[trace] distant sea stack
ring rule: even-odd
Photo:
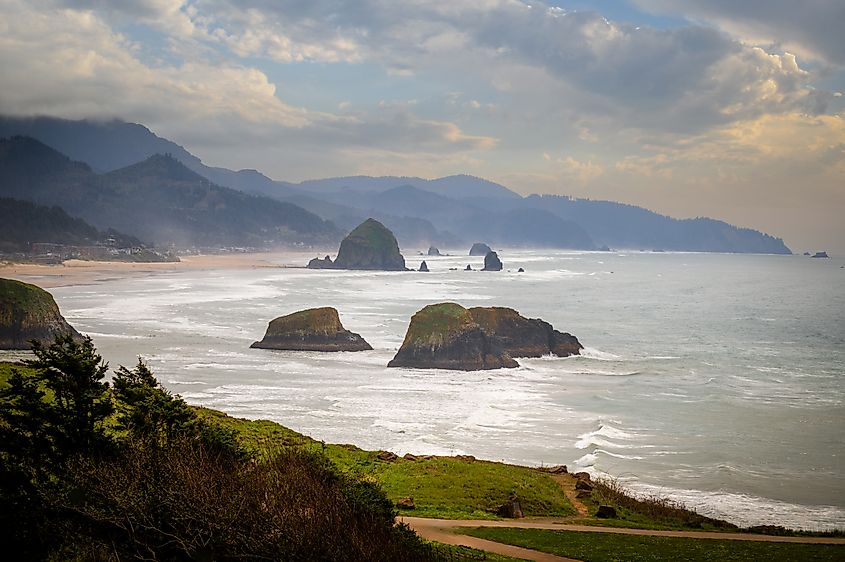
[[[483,243],[478,242],[474,243],[469,252],[469,256],[485,256],[493,250],[487,245]]]
[[[496,345],[485,334],[467,309],[455,303],[442,303],[427,306],[416,313],[412,318],[402,345],[394,358],[388,363],[388,367],[432,368],[469,371],[517,367],[518,363],[508,354]]]
[[[36,340],[49,345],[57,336],[71,336],[75,339],[82,339],[82,335],[69,325],[61,315],[58,307],[51,294],[34,285],[8,279],[0,279],[0,349],[31,349],[30,340]]]
[[[500,271],[503,269],[503,265],[495,251],[490,251],[485,255],[483,271]]]
[[[540,319],[529,319],[522,316],[514,309],[502,307],[475,307],[468,310],[472,318],[481,328],[494,345],[502,349],[513,357],[538,357],[551,354],[562,357],[579,354],[583,347],[575,336],[555,330],[551,324]]]
[[[430,246],[427,253],[428,256],[440,256],[442,255],[439,250],[439,249],[433,246]]]
[[[336,309],[329,307],[308,309],[277,318],[270,322],[265,335],[261,341],[253,343],[250,347],[255,348],[281,350],[334,352],[339,351],[356,351],[371,350],[372,348],[360,335],[345,329],[341,323]]]
[[[393,233],[382,224],[374,219],[370,218],[363,222],[342,240],[336,259],[332,262],[327,255],[323,260],[316,258],[309,262],[308,267],[314,269],[380,270],[385,271],[406,271],[404,256],[400,253],[397,241]]]

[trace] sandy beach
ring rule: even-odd
[[[313,251],[283,251],[186,256],[180,258],[181,262],[155,263],[138,263],[68,260],[60,265],[47,265],[23,263],[0,263],[0,278],[16,279],[46,288],[100,283],[116,277],[131,277],[183,270],[208,270],[304,267],[308,260],[318,254]]]

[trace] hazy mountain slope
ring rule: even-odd
[[[141,125],[121,122],[71,121],[49,118],[20,118],[0,117],[0,136],[27,133],[98,170],[111,170],[141,161],[155,154],[167,153],[215,184],[300,205],[325,219],[333,220],[344,229],[355,225],[368,216],[375,216],[394,231],[403,245],[455,241],[474,241],[487,236],[480,226],[497,231],[505,239],[497,243],[518,245],[533,244],[556,247],[582,247],[575,229],[568,229],[574,238],[567,239],[561,226],[542,213],[534,217],[523,214],[520,221],[507,214],[517,210],[539,210],[580,225],[597,244],[620,248],[697,251],[785,253],[790,252],[781,240],[753,230],[734,227],[721,221],[709,219],[677,220],[638,207],[605,201],[591,201],[552,196],[531,196],[524,199],[501,185],[476,177],[459,175],[430,180],[420,178],[391,176],[381,177],[355,176],[306,181],[297,184],[275,181],[254,170],[235,171],[207,166],[180,145],[157,136]],[[500,220],[509,219],[515,231],[486,225],[488,221]],[[410,188],[430,194],[411,193]],[[545,224],[550,230],[545,233],[540,226]]]
[[[576,221],[584,227],[597,244],[618,248],[657,249],[676,251],[685,251],[786,254],[791,253],[782,240],[752,229],[739,228],[722,221],[705,218],[679,220],[652,212],[641,207],[605,201],[596,201],[548,195],[540,196],[532,195],[520,202],[523,207],[541,209],[554,213],[564,219]]]
[[[471,199],[477,197],[487,197],[517,200],[521,198],[518,194],[499,184],[477,177],[466,175],[456,175],[430,180],[414,177],[382,176],[384,177],[355,176],[303,181],[298,184],[292,184],[296,188],[316,195],[324,193],[383,192],[396,187],[409,186],[455,199]]]
[[[32,243],[48,243],[68,245],[92,245],[103,242],[108,238],[114,238],[118,247],[126,247],[142,245],[138,239],[114,231],[102,232],[83,220],[69,216],[64,210],[56,206],[50,207],[20,200],[0,197],[0,252],[30,252]]]
[[[429,221],[442,232],[448,232],[454,234],[448,245],[482,240],[500,245],[582,249],[593,249],[595,245],[582,227],[571,221],[566,221],[551,213],[541,210],[513,208],[521,199],[514,200],[502,198],[490,200],[496,202],[497,211],[476,207],[470,199],[457,200],[409,185],[404,185],[376,193],[360,192],[323,195],[327,198],[342,199],[359,208],[366,209],[369,214],[377,214],[408,217]]]
[[[275,181],[254,170],[235,171],[223,168],[206,166],[200,159],[178,144],[158,136],[142,125],[115,120],[106,121],[84,120],[67,120],[49,117],[24,118],[0,116],[0,138],[19,135],[32,137],[74,160],[86,163],[96,172],[108,172],[134,164],[157,154],[169,154],[189,168],[218,185],[262,195],[290,194],[294,192],[289,184]]]
[[[342,234],[335,226],[297,206],[215,185],[187,168],[172,157],[156,155],[142,162],[107,174],[97,175],[84,164],[74,162],[36,140],[23,137],[0,140],[0,195],[60,206],[70,214],[81,217],[100,228],[112,227],[158,245],[242,246],[267,246],[283,243],[323,243],[337,241]]]

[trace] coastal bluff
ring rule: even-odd
[[[327,256],[323,259],[316,258],[311,260],[307,267],[313,269],[377,270],[382,271],[407,271],[404,256],[400,253],[398,243],[393,233],[379,221],[369,218],[349,233],[341,242],[336,259],[333,261]]]
[[[55,301],[51,294],[37,286],[14,280],[0,278],[0,349],[31,350],[31,340],[36,340],[48,345],[58,336],[69,336],[81,340],[83,336],[78,332],[63,318]]]
[[[345,329],[339,319],[338,311],[330,306],[304,310],[276,318],[270,322],[263,339],[252,344],[251,348],[280,350],[333,352],[340,351],[357,351],[372,350],[371,346],[358,334]]]

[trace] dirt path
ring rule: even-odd
[[[673,531],[604,527],[568,524],[559,520],[551,519],[526,519],[502,521],[478,520],[451,520],[408,517],[402,517],[401,521],[405,522],[421,536],[427,539],[449,544],[467,546],[499,554],[539,561],[565,561],[570,559],[554,556],[530,550],[457,534],[454,530],[460,527],[493,527],[560,530],[585,532],[704,539],[820,544],[845,545],[845,538],[819,537],[800,537],[760,535],[754,534],[695,531]]]
[[[453,530],[458,525],[447,525],[454,521],[411,517],[403,517],[399,519],[407,524],[422,538],[446,544],[470,547],[476,549],[517,558],[539,562],[581,562],[574,559],[561,557],[537,551],[460,534],[456,534]]]
[[[567,474],[553,474],[552,478],[561,488],[568,499],[581,517],[587,517],[589,514],[587,506],[576,497],[578,491],[574,488],[578,480]]]

